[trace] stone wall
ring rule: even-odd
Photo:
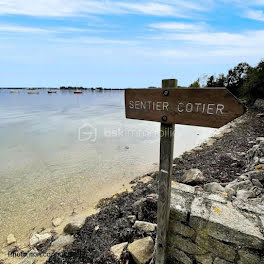
[[[257,264],[264,263],[264,203],[254,203],[235,198],[232,201],[225,192],[216,194],[203,191],[200,187],[194,187],[187,185],[173,182],[172,189],[171,206],[170,223],[168,237],[168,263],[176,263],[193,264],[197,263],[206,264],[227,264],[231,263],[244,264]]]

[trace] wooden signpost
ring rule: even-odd
[[[155,264],[162,264],[166,263],[166,246],[170,209],[171,183],[172,166],[173,162],[174,128],[174,124],[179,124],[219,128],[236,118],[242,115],[245,111],[244,107],[226,88],[221,88],[177,89],[177,79],[169,79],[167,80],[162,80],[162,89],[158,88],[150,89],[126,89],[125,94],[125,98],[126,118],[161,122],[160,139],[160,155],[159,192],[157,222],[157,234]]]

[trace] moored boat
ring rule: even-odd
[[[83,92],[79,90],[77,90],[73,92],[75,93],[73,94],[82,94]]]
[[[31,94],[39,94],[39,92],[37,91],[29,91],[26,93]]]

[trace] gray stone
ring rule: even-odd
[[[245,174],[249,175],[248,176],[250,180],[254,179],[258,179],[261,183],[262,182],[264,181],[264,170],[258,170],[254,171],[251,171]]]
[[[239,250],[238,253],[240,258],[238,262],[238,264],[257,264],[264,263],[264,261],[261,262],[261,260],[259,256],[255,254],[253,254],[246,250]]]
[[[220,257],[228,261],[234,261],[235,257],[236,257],[236,253],[235,249],[230,246],[219,241],[214,239],[206,234],[205,232],[201,231],[198,235],[196,239],[196,244],[198,245],[206,251],[208,252],[208,251],[214,254],[215,255]]]
[[[180,184],[176,184],[178,185],[172,185],[171,196],[171,208],[170,217],[171,217],[175,220],[180,220],[178,221],[186,222],[188,218],[190,211],[191,204],[194,197],[194,188],[190,186],[187,186],[191,188],[190,189],[185,187],[188,185]],[[179,191],[179,185],[181,189]]]
[[[254,104],[254,107],[260,110],[264,110],[264,99],[257,99]]]
[[[257,144],[263,142],[264,142],[264,137],[257,137],[256,140]]]
[[[156,201],[158,201],[158,195],[159,194],[153,193],[151,194],[150,194],[146,196],[147,198],[148,199]]]
[[[216,257],[213,263],[214,264],[232,264],[232,263],[223,259],[217,257],[217,259]]]
[[[205,264],[211,264],[213,263],[213,259],[211,254],[207,254],[203,255],[196,255],[195,258],[196,259],[198,263]]]
[[[132,256],[134,261],[138,264],[144,264],[152,258],[154,249],[154,243],[153,239],[149,236],[142,239],[137,240],[132,243],[128,245],[128,250],[129,252]]]
[[[236,195],[238,199],[245,200],[249,199],[250,198],[254,198],[256,197],[255,193],[250,190],[238,190]]]
[[[123,252],[126,247],[127,247],[128,243],[129,242],[126,242],[122,243],[112,246],[110,249],[111,252],[117,260],[120,260]]]
[[[143,198],[137,201],[132,205],[133,209],[133,211],[137,216],[138,220],[143,220],[144,216],[143,210],[144,204],[147,200],[147,198]]]
[[[61,235],[63,236],[59,236],[56,240],[52,242],[51,247],[51,249],[57,251],[64,248],[65,247],[72,244],[74,241],[74,237],[70,235]]]
[[[231,203],[226,205],[218,203],[212,203],[212,209],[206,229],[207,234],[221,241],[233,243],[239,246],[245,246],[250,248],[261,249],[263,248],[264,238],[256,224],[251,218],[248,218],[238,210],[233,207]]]
[[[53,218],[52,224],[55,228],[56,227],[60,225],[62,223],[62,219],[60,218],[55,218],[54,220]]]
[[[207,192],[215,193],[224,192],[224,187],[222,187],[220,183],[216,182],[210,182],[212,183],[208,183],[204,185],[204,190]]]
[[[82,216],[77,216],[73,218],[64,228],[64,232],[67,234],[74,234],[78,232],[84,224],[86,219],[86,217]]]
[[[190,194],[194,194],[195,192],[196,187],[191,186],[186,184],[178,183],[177,184],[173,184],[172,187],[172,192],[175,193],[180,193],[178,192],[187,194],[189,193]]]
[[[186,237],[190,237],[190,238],[194,239],[196,234],[195,230],[194,230],[190,227],[184,224],[179,221],[176,221],[171,219],[169,223],[169,228],[170,232],[174,233],[175,234],[179,234]]]
[[[128,217],[127,215],[127,219],[131,222],[130,223],[134,224],[136,220],[136,216],[134,215],[129,215]]]
[[[257,179],[252,179],[252,181],[253,185],[259,187],[259,188],[263,188],[263,186],[259,180]]]
[[[191,239],[182,237],[182,236],[175,234],[169,233],[168,238],[168,242],[169,244],[177,246],[177,248],[189,254],[194,255],[199,255],[207,253],[209,251],[206,249],[201,247],[193,242],[192,241]]]
[[[14,235],[13,234],[9,234],[7,237],[7,245],[10,245],[16,242],[16,239]]]
[[[250,180],[240,181],[238,181],[237,179],[229,183],[226,187],[227,188],[231,188],[235,190],[235,191],[240,190],[249,190],[253,185]]]
[[[31,237],[29,242],[30,246],[36,246],[44,243],[48,240],[51,239],[52,235],[50,233],[46,233],[44,234],[35,234]]]
[[[227,197],[231,198],[236,195],[236,191],[232,188],[227,186],[225,187],[225,191],[227,195]]]
[[[146,233],[150,233],[155,231],[157,226],[157,224],[149,223],[151,222],[140,221],[136,221],[134,225],[133,224],[133,228],[139,229],[138,230]]]
[[[203,182],[205,179],[205,177],[204,177],[202,172],[198,169],[190,169],[186,171],[185,172],[182,178],[182,182],[184,183],[195,184]]]
[[[169,247],[168,252],[168,259],[173,263],[177,263],[179,261],[184,264],[193,264],[192,258],[191,260],[183,251],[181,251],[174,247]]]

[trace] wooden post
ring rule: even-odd
[[[155,264],[166,264],[166,252],[167,234],[169,221],[170,209],[171,185],[171,179],[173,159],[174,135],[174,129],[175,125],[167,124],[165,123],[166,119],[166,116],[162,116],[163,123],[161,123],[160,138],[160,162],[159,183],[158,192],[159,196],[158,201],[157,226],[157,234],[156,249]],[[177,79],[169,79],[167,80],[162,80],[162,87],[164,90],[163,96],[169,96],[169,93],[165,92],[167,88],[177,88]]]

